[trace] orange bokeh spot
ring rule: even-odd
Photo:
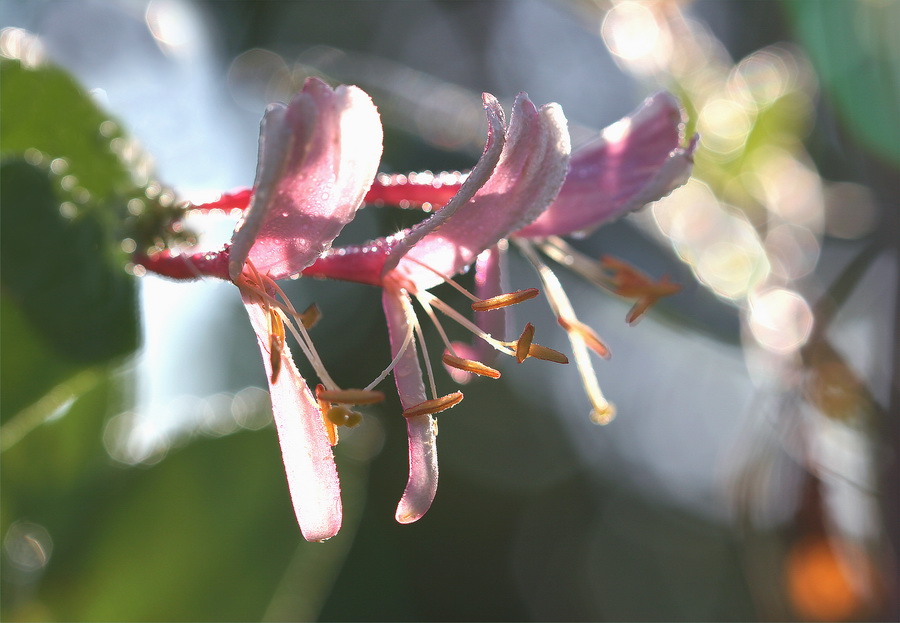
[[[836,550],[832,542],[825,535],[805,538],[792,546],[785,561],[786,587],[790,603],[797,614],[803,619],[819,621],[836,621],[852,619],[858,614],[862,606],[862,599],[851,580],[852,571]]]

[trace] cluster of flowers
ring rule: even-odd
[[[273,412],[295,513],[304,538],[317,542],[336,535],[342,520],[340,488],[332,452],[340,426],[354,426],[362,416],[350,407],[384,399],[375,387],[393,372],[409,436],[409,479],[395,516],[400,523],[410,523],[425,515],[435,495],[438,476],[434,415],[462,401],[462,392],[438,396],[413,298],[434,324],[446,345],[442,360],[458,381],[473,374],[497,379],[501,373],[490,365],[497,352],[515,357],[520,363],[529,357],[565,363],[565,355],[533,342],[534,328],[529,322],[517,340],[505,341],[506,307],[539,294],[535,288],[505,294],[501,285],[503,256],[511,243],[535,266],[553,311],[567,334],[597,422],[609,421],[613,409],[599,390],[588,351],[607,357],[607,348],[591,328],[579,321],[562,288],[540,254],[562,261],[589,279],[637,302],[627,318],[631,323],[657,299],[679,289],[666,279],[656,282],[621,261],[605,258],[599,262],[576,253],[560,236],[585,232],[669,193],[689,177],[696,138],[685,144],[682,109],[671,95],[662,92],[648,99],[633,115],[606,129],[597,140],[572,153],[565,118],[558,104],[537,108],[524,93],[516,98],[509,121],[494,96],[482,96],[488,124],[485,151],[467,175],[377,175],[382,149],[382,129],[378,112],[367,94],[352,85],[333,88],[312,77],[288,105],[270,105],[262,121],[257,174],[254,189],[224,195],[216,202],[197,207],[245,210],[229,245],[221,251],[191,255],[163,251],[135,258],[147,269],[171,278],[188,279],[210,276],[232,281],[239,290],[258,341],[269,383]],[[380,376],[363,389],[344,389],[327,373],[307,331],[318,313],[314,307],[298,313],[276,282],[298,274],[359,282],[382,288],[392,360]],[[364,203],[441,207],[413,228],[360,246],[331,248],[332,242]],[[472,299],[473,320],[435,297],[429,290],[447,281]],[[313,392],[297,370],[285,339],[290,331],[319,376],[320,383]],[[473,344],[450,343],[435,310],[473,332]],[[475,264],[475,293],[467,292],[451,279]],[[416,341],[423,352],[426,374],[422,372]]]

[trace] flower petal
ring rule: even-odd
[[[327,249],[346,223],[352,220],[374,178],[382,152],[382,130],[377,110],[368,95],[354,86],[342,86],[332,89],[321,80],[310,78],[288,106],[274,105],[267,110],[261,125],[260,153],[254,192],[249,208],[233,236],[229,269],[232,279],[237,279],[248,256],[260,272],[277,280],[299,272]]]
[[[524,93],[517,96],[507,134],[507,140],[493,173],[471,200],[458,208],[452,218],[443,218],[445,208],[423,224],[426,233],[417,244],[405,252],[397,271],[422,290],[440,283],[440,277],[421,265],[426,265],[446,275],[456,274],[472,263],[479,254],[534,220],[544,211],[557,194],[566,176],[570,150],[566,121],[560,106],[553,104],[543,106],[539,112]]]
[[[565,235],[593,228],[666,195],[686,181],[692,169],[695,140],[683,148],[684,114],[677,100],[671,94],[663,92],[648,98],[635,113],[606,128],[598,139],[573,153],[567,178],[555,201],[535,222],[516,233],[517,237],[545,237],[551,235]]]
[[[425,237],[446,225],[448,221],[459,209],[464,207],[488,181],[494,173],[506,145],[506,136],[503,111],[495,97],[486,93],[482,96],[488,123],[488,135],[482,155],[457,192],[442,209],[429,218],[409,230],[390,253],[383,268],[383,275],[397,267],[398,263]],[[436,275],[431,272],[430,277],[435,280]]]
[[[400,523],[411,523],[422,517],[430,507],[436,493],[438,481],[438,467],[434,421],[431,415],[419,415],[406,419],[409,443],[409,475],[407,484],[396,511],[396,520]],[[425,388],[414,341],[410,341],[406,350],[398,362],[393,372],[402,406],[406,409],[426,400]],[[384,310],[387,320],[392,355],[396,356],[406,340],[410,325],[410,319],[414,313],[408,297],[405,293],[385,289],[382,296]]]
[[[318,404],[296,367],[286,346],[282,352],[281,368],[275,383],[271,383],[272,369],[269,346],[266,310],[248,294],[242,298],[257,337],[268,379],[274,418],[290,493],[296,517],[304,538],[310,541],[321,541],[336,535],[342,523],[342,509],[339,480],[331,448]]]

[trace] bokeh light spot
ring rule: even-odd
[[[807,301],[796,292],[781,288],[775,288],[750,297],[750,311],[749,326],[754,337],[761,346],[773,352],[786,354],[796,350],[805,344],[812,330],[813,324],[813,313]]]
[[[4,538],[4,548],[11,563],[17,568],[23,571],[30,572],[36,571],[46,566],[50,559],[53,547],[52,540],[48,531],[42,525],[26,520],[20,520],[13,523],[9,528]]]

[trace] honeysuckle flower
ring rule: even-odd
[[[498,101],[486,93],[483,101],[488,123],[487,140],[481,157],[440,211],[413,228],[362,246],[327,250],[336,235],[352,216],[373,178],[378,154],[370,144],[355,156],[345,149],[351,130],[373,137],[378,113],[366,114],[358,101],[320,116],[325,126],[290,127],[286,121],[307,111],[300,95],[287,110],[268,111],[263,123],[257,181],[253,190],[228,194],[206,208],[233,208],[250,201],[229,247],[220,252],[179,257],[165,252],[141,259],[146,267],[172,277],[210,275],[230,279],[239,286],[263,355],[292,495],[304,536],[314,541],[329,537],[339,528],[340,500],[330,448],[336,440],[335,424],[350,424],[360,417],[338,402],[366,402],[377,384],[393,372],[409,436],[409,478],[395,515],[401,524],[417,520],[429,509],[437,489],[436,414],[461,402],[462,393],[438,394],[422,332],[411,302],[415,297],[445,339],[445,364],[497,379],[499,371],[456,354],[433,310],[438,309],[505,354],[523,359],[529,356],[564,362],[563,355],[532,342],[533,326],[525,341],[507,342],[491,336],[427,291],[466,269],[481,254],[540,216],[557,194],[565,178],[571,148],[562,109],[553,104],[537,109],[523,93],[516,100],[508,127]],[[340,390],[326,373],[304,328],[308,323],[279,290],[274,280],[301,273],[381,286],[393,360],[383,373],[363,390]],[[293,364],[285,340],[285,327],[291,330],[324,383],[313,396]],[[481,299],[473,296],[473,310],[491,311],[536,296],[536,289]],[[321,82],[311,81],[304,90],[316,94],[331,92]],[[414,337],[418,339],[427,367],[423,376]],[[297,448],[304,450],[307,461],[295,466]],[[351,87],[340,87],[335,93],[362,94]]]
[[[321,541],[337,534],[342,518],[340,488],[332,451],[334,427],[320,407],[322,393],[315,397],[298,371],[285,340],[285,328],[295,334],[302,350],[315,368],[329,400],[336,402],[364,402],[379,398],[376,392],[343,392],[326,372],[305,330],[306,319],[294,309],[274,281],[300,272],[328,249],[343,227],[353,218],[375,176],[382,151],[382,130],[378,112],[369,97],[357,87],[341,86],[333,89],[318,79],[310,79],[288,105],[273,104],[266,111],[261,124],[259,156],[256,179],[248,207],[236,229],[228,249],[216,253],[176,256],[165,252],[137,259],[147,268],[173,278],[212,276],[233,281],[239,288],[262,355],[271,396],[272,408],[292,502],[301,531],[306,540]]]
[[[579,321],[557,278],[539,256],[539,252],[566,265],[617,294],[638,299],[627,320],[632,323],[653,301],[678,289],[666,279],[656,283],[623,262],[609,259],[599,263],[573,250],[560,236],[584,233],[660,197],[685,182],[690,173],[696,138],[685,144],[682,111],[673,96],[662,93],[648,99],[637,112],[605,130],[598,139],[571,156],[564,116],[556,104],[537,110],[524,94],[519,94],[508,126],[494,97],[484,95],[489,133],[483,154],[470,173],[379,175],[365,196],[365,202],[438,209],[416,227],[365,245],[328,249],[333,236],[311,236],[305,231],[321,232],[321,225],[275,211],[273,225],[254,205],[268,205],[279,192],[260,193],[281,178],[275,167],[263,166],[266,150],[262,148],[256,189],[227,194],[202,208],[244,209],[251,205],[229,251],[188,257],[182,263],[162,252],[156,265],[149,258],[147,267],[170,276],[208,274],[233,278],[249,292],[248,309],[265,312],[253,321],[273,384],[286,350],[281,319],[297,318],[296,337],[315,366],[318,358],[304,330],[303,318],[287,303],[278,303],[273,278],[299,274],[358,282],[381,287],[392,355],[390,366],[362,391],[367,393],[393,371],[409,435],[409,478],[395,516],[402,523],[414,522],[429,509],[437,487],[436,424],[432,416],[461,402],[463,393],[438,394],[421,328],[412,304],[414,298],[436,327],[446,347],[442,360],[458,381],[472,374],[497,378],[501,373],[488,365],[497,352],[513,356],[521,363],[529,356],[564,363],[565,356],[533,342],[534,327],[529,323],[516,341],[497,339],[508,334],[505,307],[536,295],[537,289],[505,294],[502,268],[508,241],[518,247],[537,270],[557,319],[567,333],[597,422],[608,422],[614,411],[600,391],[588,352],[608,357],[610,352],[592,329]],[[337,389],[319,388],[318,411],[325,414],[324,430],[333,444],[336,439],[334,424],[348,424],[359,418],[336,400]],[[474,323],[428,291],[445,281],[473,299]],[[437,318],[435,308],[476,335],[474,344],[451,343]],[[467,292],[451,278],[475,264],[475,294]],[[421,370],[416,342],[422,349],[426,375]],[[319,363],[319,377],[334,385]],[[353,215],[346,210],[337,230]],[[311,412],[308,388],[303,407]],[[262,276],[255,263],[260,262],[269,273]],[[322,189],[307,187],[303,190],[313,194]]]

